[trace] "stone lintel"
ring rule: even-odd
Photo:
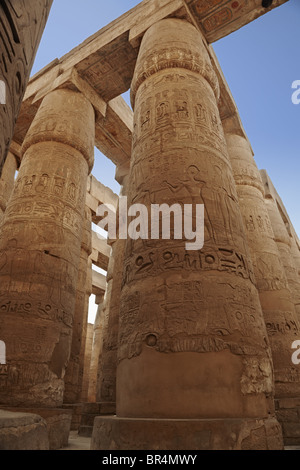
[[[94,270],[92,270],[92,294],[96,295],[100,295],[104,293],[106,289],[106,276]]]
[[[92,232],[92,253],[91,257],[93,264],[105,270],[107,270],[111,249],[109,245],[107,244],[107,240],[99,234],[93,231]]]
[[[108,205],[113,207],[116,212],[118,201],[118,195],[113,192],[110,188],[101,183],[91,174],[88,179],[86,198],[86,206],[91,210],[92,216],[92,222],[97,224],[101,218],[97,217],[97,210],[100,205]]]
[[[157,2],[145,0],[134,8],[100,30],[60,59],[56,59],[30,79],[15,130],[14,139],[17,144],[21,145],[28,129],[36,113],[42,98],[53,89],[61,87],[70,87],[80,90],[90,99],[96,111],[96,147],[116,164],[122,163],[130,158],[132,123],[132,113],[129,107],[123,115],[119,114],[121,103],[120,95],[129,89],[135,66],[140,42],[145,31],[155,22],[166,17],[174,17],[185,19],[199,27],[208,44],[229,34],[244,25],[287,1],[288,0],[275,0],[270,8],[265,9],[253,2],[240,1],[229,4],[223,0],[217,0],[199,5],[195,0],[161,0],[157,8]],[[231,111],[237,107],[226,91],[226,80],[216,71],[221,81],[222,94],[220,103],[221,117],[226,119],[235,114]],[[118,97],[120,105],[116,114],[116,102],[108,103]],[[124,120],[125,113],[129,116]]]
[[[228,2],[228,0],[216,0],[199,2],[198,0],[184,0],[190,8],[190,10],[208,43],[212,43],[230,34],[274,9],[287,2],[289,0],[273,0],[271,7],[263,8],[261,0],[257,1],[251,1],[243,0]]]

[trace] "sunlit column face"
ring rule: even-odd
[[[67,90],[59,90],[48,95],[44,100],[25,139],[24,148],[25,152],[12,196],[7,207],[0,237],[0,292],[1,338],[6,342],[8,373],[0,385],[0,401],[4,404],[30,404],[42,406],[57,406],[62,404],[65,368],[69,360],[76,289],[78,274],[85,201],[87,176],[93,157],[93,146],[88,144],[93,139],[94,125],[94,110],[83,96]],[[83,138],[91,132],[91,140]]]
[[[161,21],[149,29],[143,39],[132,84],[132,101],[134,109],[134,133],[128,195],[128,205],[142,203],[150,213],[153,204],[204,205],[204,244],[201,249],[189,250],[186,246],[186,239],[128,239],[126,243],[120,313],[117,388],[117,416],[140,417],[192,418],[266,415],[268,407],[265,394],[272,393],[272,371],[268,344],[241,215],[217,104],[219,94],[218,83],[200,34],[192,25],[179,20],[170,19]]]

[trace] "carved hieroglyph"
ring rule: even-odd
[[[24,154],[12,196],[6,210],[0,235],[0,337],[7,345],[7,373],[0,376],[0,404],[19,405],[60,406],[63,399],[63,379],[70,352],[76,288],[78,274],[85,204],[87,176],[93,164],[95,117],[93,107],[82,94],[68,90],[56,90],[45,97],[29,130],[24,143]]]
[[[7,204],[13,190],[14,184],[14,179],[15,173],[17,169],[17,161],[15,156],[10,152],[9,152],[5,161],[0,178],[0,225],[2,220]]]
[[[73,324],[71,353],[64,380],[65,384],[64,397],[64,403],[72,404],[73,403],[78,403],[82,388],[82,380],[84,361],[84,356],[88,318],[88,298],[87,294],[88,258],[92,252],[91,235],[91,210],[85,207],[85,216],[83,234],[81,246],[77,285],[76,290],[76,298]]]
[[[266,417],[272,408],[273,378],[269,344],[256,287],[235,186],[217,105],[219,86],[201,35],[192,25],[178,19],[166,19],[157,23],[148,30],[143,39],[132,84],[132,102],[134,109],[134,127],[132,157],[129,181],[128,204],[143,203],[150,209],[150,203],[205,204],[205,240],[203,250],[185,251],[185,240],[127,240],[121,301],[117,381],[117,417],[189,418]]]
[[[226,138],[238,194],[240,207],[242,213],[253,264],[255,277],[271,347],[274,366],[275,382],[275,397],[295,397],[300,395],[300,382],[299,367],[293,364],[291,360],[291,348],[292,342],[300,337],[299,319],[296,314],[293,299],[289,290],[286,274],[282,263],[282,259],[278,250],[264,197],[264,189],[260,174],[253,158],[250,146],[244,137],[227,133]],[[287,240],[288,236],[284,226],[283,227]]]
[[[13,133],[15,124],[19,111],[35,56],[47,19],[53,0],[2,0],[0,4],[0,48],[1,52],[0,69],[0,79],[5,85],[5,105],[0,104],[0,175]]]

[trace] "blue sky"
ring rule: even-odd
[[[291,104],[292,82],[300,79],[299,45],[300,41],[300,0],[292,0],[232,34],[213,44],[214,48],[239,110],[242,121],[255,153],[255,159],[259,168],[266,168],[284,203],[297,232],[300,237],[300,213],[299,209],[300,183],[299,179],[300,171],[299,145],[300,135],[300,105]],[[36,72],[55,58],[59,58],[83,41],[89,36],[137,4],[139,0],[111,0],[107,2],[103,0],[54,0],[49,19],[37,54],[32,73]],[[119,187],[114,178],[115,166],[97,151],[93,174],[102,182],[117,192]]]

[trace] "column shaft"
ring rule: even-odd
[[[86,342],[90,341],[89,339],[91,334],[91,328],[92,328],[88,322],[89,300],[90,296],[92,292],[92,261],[90,256],[88,259],[88,265],[87,276],[86,289],[84,309],[84,318],[82,336],[83,338],[81,344],[80,356],[79,365],[79,402],[88,402],[88,385],[83,387],[83,383],[89,372],[86,368],[88,363],[86,357],[87,351],[89,351],[89,347]]]
[[[80,369],[83,369],[86,333],[88,317],[87,294],[88,260],[92,250],[91,243],[91,213],[90,209],[86,208],[81,247],[76,294],[74,317],[72,335],[72,341],[70,359],[66,371],[65,380],[64,403],[68,404],[77,403],[81,394],[82,386],[82,381],[80,375],[82,380],[82,373],[80,374]]]
[[[9,152],[5,161],[0,178],[0,223],[1,223],[8,201],[12,193],[14,185],[15,180],[14,179],[17,168],[17,161],[15,156],[10,152]]]
[[[261,173],[265,189],[265,195],[266,193],[265,201],[274,233],[275,240],[277,245],[281,260],[286,276],[291,295],[291,298],[294,304],[298,319],[300,323],[300,278],[298,272],[298,267],[297,265],[298,261],[297,250],[295,254],[295,247],[293,237],[288,222],[278,204],[273,189],[273,185],[266,172],[262,169]],[[300,380],[300,374],[299,376],[299,382]]]
[[[100,363],[101,373],[99,373],[100,380],[97,385],[97,402],[116,402],[116,383],[118,342],[119,322],[120,300],[123,271],[124,256],[126,240],[118,239],[112,246],[111,258],[113,258],[113,262],[111,267],[111,292],[109,304],[107,305],[108,315],[107,327],[103,339],[103,345]],[[126,196],[127,192],[127,187],[129,167],[127,173],[123,174],[120,181],[121,184],[120,197]],[[117,210],[117,220],[119,220],[119,204]]]
[[[90,376],[88,398],[88,402],[96,402],[97,376],[99,359],[102,353],[103,339],[103,326],[104,320],[103,316],[104,304],[103,299],[98,305],[97,312],[94,325],[93,340],[91,360],[90,371]]]
[[[128,239],[126,243],[120,312],[117,379],[117,418],[96,418],[91,448],[105,448],[110,440],[121,448],[179,449],[188,448],[243,448],[246,434],[250,448],[256,444],[250,430],[259,417],[264,449],[270,447],[267,416],[273,415],[273,379],[270,349],[256,287],[253,282],[252,267],[234,182],[217,105],[219,94],[218,82],[200,32],[189,23],[176,19],[165,19],[149,27],[142,40],[131,89],[134,112],[133,144],[128,189],[128,204],[143,203],[151,214],[151,204],[186,204],[204,204],[205,222],[205,241],[202,249],[191,250],[186,247],[187,239]],[[278,423],[272,418],[273,445],[281,447],[281,437]],[[209,440],[193,439],[197,430]],[[240,430],[233,430],[233,422],[240,423]],[[139,444],[134,441],[139,432]],[[241,437],[241,427],[246,433]]]
[[[112,298],[113,279],[113,275],[115,260],[115,255],[116,242],[114,241],[111,245],[111,250],[106,279],[106,290],[104,296],[104,301],[102,316],[102,335],[100,339],[101,343],[99,350],[99,355],[98,359],[97,372],[96,397],[96,402],[109,403],[116,400],[112,395],[111,378],[107,371],[106,366],[110,369],[113,365],[104,363],[104,356],[103,358],[104,351],[107,347],[107,342],[111,333],[109,329],[110,328],[109,321],[109,311]]]
[[[80,252],[85,202],[87,176],[93,164],[95,118],[93,108],[83,95],[69,90],[56,90],[45,97],[28,132],[24,144],[24,154],[16,184],[8,205],[0,237],[0,337],[6,342],[8,371],[5,382],[0,383],[0,400],[1,404],[47,406],[61,406],[63,398],[65,368],[69,359]]]
[[[278,248],[274,239],[274,235],[269,215],[264,198],[264,189],[260,174],[252,155],[251,149],[245,138],[234,134],[227,133],[226,138],[237,189],[241,211],[243,217],[252,258],[256,282],[271,346],[275,376],[275,397],[297,397],[300,392],[300,376],[296,380],[294,374],[298,375],[297,368],[291,361],[291,346],[293,341],[299,337],[300,331],[299,321],[296,314],[293,300],[289,291],[287,279]]]

